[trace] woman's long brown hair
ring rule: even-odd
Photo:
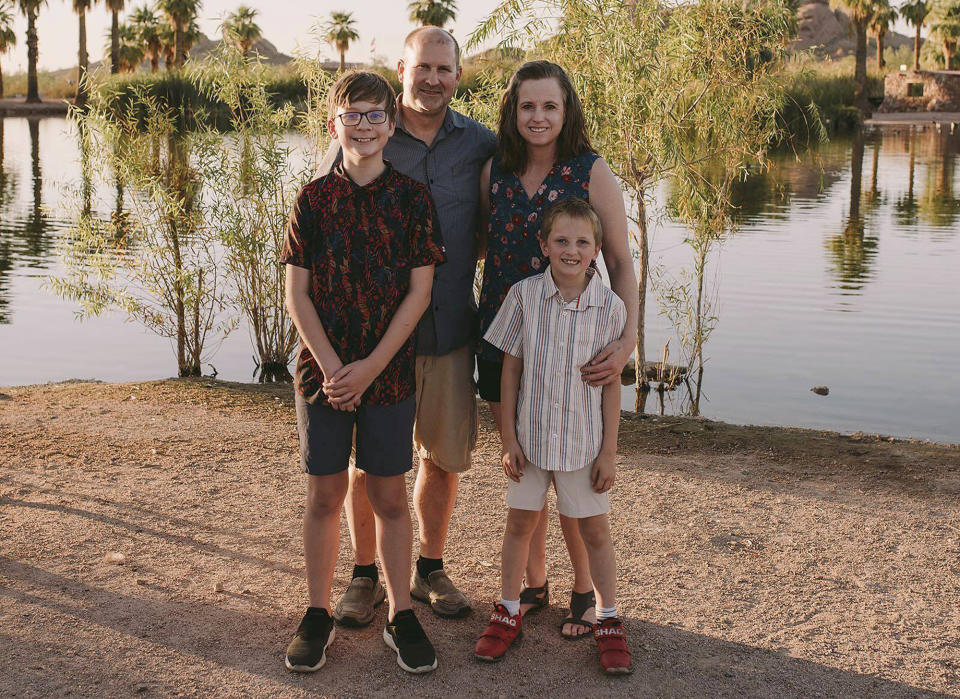
[[[501,100],[499,119],[497,152],[503,171],[522,174],[526,168],[528,157],[526,143],[518,131],[516,121],[519,87],[525,81],[551,78],[557,81],[564,95],[564,122],[557,144],[557,162],[571,158],[586,150],[592,150],[582,105],[569,77],[560,65],[547,61],[539,60],[525,63],[514,73]]]

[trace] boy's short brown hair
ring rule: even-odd
[[[558,217],[564,216],[589,222],[592,227],[596,245],[600,248],[602,241],[602,227],[598,216],[594,208],[586,201],[578,197],[565,197],[547,209],[543,216],[539,234],[541,240],[546,241]]]
[[[345,73],[331,86],[327,97],[328,118],[333,119],[336,115],[338,108],[346,106],[353,102],[360,101],[366,101],[377,104],[384,104],[384,110],[387,114],[388,120],[393,124],[396,120],[396,96],[392,87],[380,74],[370,71],[351,70]]]

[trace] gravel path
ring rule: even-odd
[[[636,674],[621,680],[600,675],[591,641],[565,642],[557,633],[571,579],[558,527],[553,522],[548,553],[554,606],[529,620],[522,643],[499,666],[480,665],[472,659],[472,646],[498,590],[499,549],[504,511],[498,440],[486,414],[475,469],[464,477],[445,559],[455,580],[473,600],[478,612],[464,620],[442,621],[418,604],[419,615],[440,654],[440,670],[427,677],[410,677],[401,671],[381,639],[384,610],[367,630],[339,630],[326,667],[314,676],[292,675],[282,667],[283,650],[306,604],[300,536],[304,480],[296,465],[296,436],[291,389],[172,380],[139,384],[72,383],[0,389],[0,693],[17,697],[167,695],[490,696],[960,696],[960,448],[800,430],[747,428],[689,419],[624,417],[613,521],[620,566],[620,598],[634,650]],[[334,588],[342,591],[351,569],[346,527]]]

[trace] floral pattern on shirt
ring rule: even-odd
[[[366,357],[376,348],[409,290],[411,269],[442,263],[445,257],[435,205],[426,186],[388,167],[383,173],[365,186],[357,186],[340,167],[304,186],[296,200],[280,261],[312,271],[310,297],[330,343],[344,365]],[[394,405],[415,394],[415,338],[411,335],[361,397],[364,405]],[[307,401],[316,404],[329,404],[322,390],[323,372],[303,341],[294,374],[297,389]]]
[[[544,211],[560,199],[573,196],[589,201],[589,183],[591,169],[599,156],[594,152],[586,151],[575,157],[554,165],[535,194],[529,198],[516,173],[504,173],[496,156],[491,165],[489,194],[490,206],[486,253],[479,303],[479,338],[483,337],[498,312],[511,286],[516,282],[544,271],[547,265],[537,237]],[[477,356],[492,361],[502,361],[502,351],[481,339],[477,347]]]

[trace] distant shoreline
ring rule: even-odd
[[[0,99],[0,117],[13,116],[67,116],[70,103],[60,97],[38,103],[26,103],[23,99],[13,98]]]

